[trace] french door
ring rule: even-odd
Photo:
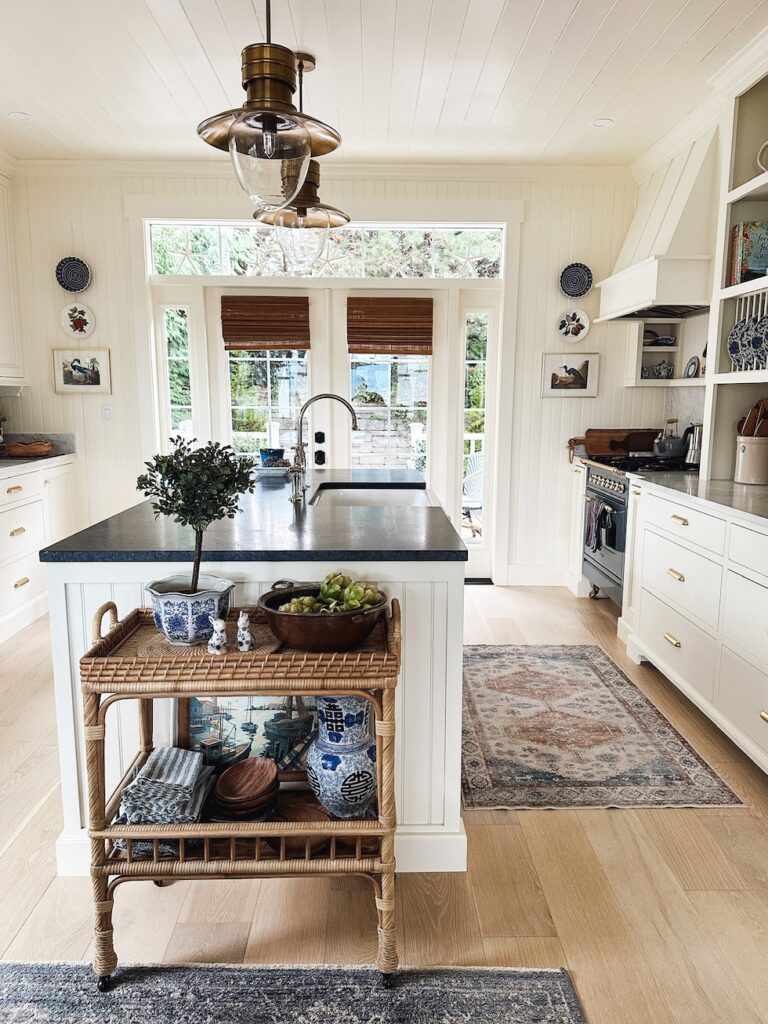
[[[221,295],[237,291],[296,294],[296,286],[247,285],[240,279],[230,287],[200,279],[190,282],[152,288],[156,363],[158,443],[166,449],[168,437],[178,435],[233,444],[236,449],[253,455],[261,447],[284,447],[288,458],[295,439],[298,409],[309,396],[330,390],[353,402],[361,429],[352,434],[347,412],[336,403],[320,402],[310,408],[305,431],[308,462],[333,467],[412,468],[421,471],[466,543],[469,552],[467,577],[490,578],[497,516],[494,509],[499,311],[499,291],[491,288],[462,288],[459,282],[418,290],[434,300],[434,336],[432,356],[348,354],[346,343],[346,298],[353,293],[371,294],[370,285],[354,289],[348,281],[302,281],[310,302],[311,350],[224,352],[220,323]],[[402,291],[402,282],[391,282],[392,295]]]

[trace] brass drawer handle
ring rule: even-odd
[[[681,516],[675,514],[671,516],[671,520],[682,526],[689,526],[689,520]]]
[[[637,496],[641,496],[643,492],[639,489],[633,489],[632,493]]]
[[[762,720],[768,723],[768,711],[764,710],[760,712],[760,716]]]
[[[10,495],[11,494],[21,493],[23,490],[23,486],[19,485],[14,485],[7,488],[6,493]]]
[[[15,537],[24,534],[27,530],[23,527],[19,527],[10,531],[10,537]]]
[[[681,648],[681,642],[675,637],[669,633],[664,633],[664,639],[671,645],[676,648]]]
[[[23,577],[14,583],[14,589],[18,589],[28,584],[30,581],[29,577]]]
[[[685,576],[677,570],[672,568],[667,568],[667,575],[679,582],[685,582]]]

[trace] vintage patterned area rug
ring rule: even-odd
[[[120,968],[115,974],[113,989],[99,994],[88,965],[0,963],[0,1020],[5,1024],[498,1024],[586,1024],[569,976],[565,970],[469,969],[406,970],[398,972],[390,989],[382,989],[377,971],[365,968],[204,966]]]
[[[463,796],[466,808],[506,809],[529,808],[690,807],[741,805],[741,800],[598,646],[472,646],[465,647],[464,669]]]

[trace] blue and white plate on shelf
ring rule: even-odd
[[[768,314],[759,318],[754,330],[752,345],[753,354],[756,361],[753,369],[765,369],[768,365]]]
[[[756,333],[759,317],[753,315],[743,319],[743,329],[740,337],[741,357],[741,370],[748,370],[754,367],[756,355],[761,346],[760,340]]]
[[[735,371],[743,369],[743,365],[742,338],[744,334],[746,325],[746,318],[736,322],[731,329],[727,342],[727,350]]]

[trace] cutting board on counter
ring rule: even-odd
[[[624,455],[633,452],[653,452],[653,441],[659,433],[661,428],[634,428],[632,429],[589,429],[585,431],[584,440],[585,449],[588,456],[601,456]]]

